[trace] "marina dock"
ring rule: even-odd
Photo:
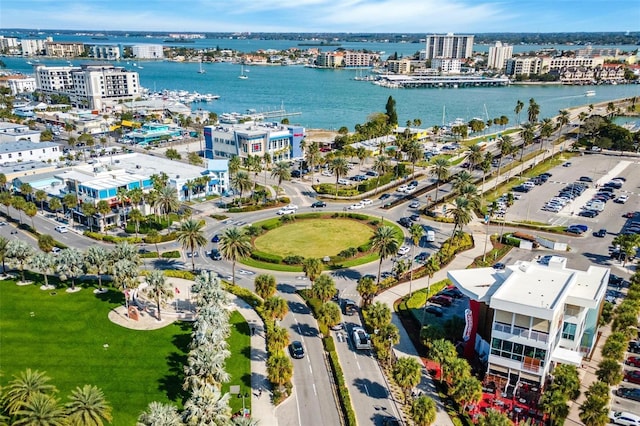
[[[373,83],[380,86],[390,88],[452,88],[475,87],[488,87],[507,86],[511,83],[507,77],[499,77],[493,78],[477,76],[468,77],[464,76],[418,76],[396,75],[382,75]]]

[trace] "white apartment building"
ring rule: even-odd
[[[542,65],[543,69],[546,69],[546,72],[570,67],[582,67],[595,68],[604,64],[604,57],[553,57],[555,58],[546,57],[542,59]]]
[[[13,96],[24,93],[33,93],[36,89],[36,81],[34,77],[29,77],[22,75],[16,75],[6,79],[6,82]]]
[[[500,70],[505,69],[507,60],[511,59],[513,55],[513,45],[503,44],[498,40],[493,47],[492,45],[489,49],[488,55],[487,66],[492,69],[496,69]]]
[[[20,51],[19,46],[18,39],[14,37],[10,37],[0,36],[0,52],[10,54],[15,54]]]
[[[435,58],[431,60],[431,69],[437,70],[443,74],[460,74],[461,70],[461,63],[460,59],[444,58]]]
[[[89,57],[98,59],[111,60],[116,60],[120,58],[121,54],[120,47],[116,45],[91,45],[88,47],[89,51]]]
[[[25,139],[14,142],[6,142],[0,143],[0,164],[8,163],[34,161],[47,162],[57,162],[62,154],[62,150],[59,144],[51,142],[34,142]]]
[[[44,44],[46,55],[52,57],[57,57],[72,58],[80,56],[85,53],[85,48],[83,43],[79,42],[62,42],[46,41]]]
[[[0,122],[0,144],[24,140],[37,143],[40,142],[41,131],[37,130],[32,130],[26,125],[9,122]]]
[[[160,59],[164,58],[163,47],[162,45],[152,44],[141,44],[137,45],[132,45],[132,53],[134,57],[141,59]]]
[[[316,66],[324,68],[333,68],[340,67],[344,66],[344,52],[320,52],[316,58]]]
[[[501,271],[490,268],[467,269],[448,272],[448,277],[461,292],[470,298],[470,307],[467,317],[467,327],[465,357],[475,351],[486,364],[488,378],[498,384],[503,391],[510,392],[521,383],[543,388],[548,374],[557,363],[571,364],[580,367],[583,356],[591,352],[596,344],[598,321],[609,279],[610,269],[592,265],[585,271],[566,268],[566,258],[553,256],[547,266],[533,262],[519,261]]]
[[[23,57],[24,56],[34,56],[43,55],[45,52],[45,41],[52,41],[52,37],[48,37],[46,40],[38,39],[22,39],[20,42]]]
[[[543,70],[543,62],[542,58],[536,57],[519,57],[506,60],[506,69],[505,73],[510,76],[524,75],[526,76],[532,74],[540,74]]]
[[[463,59],[471,57],[473,52],[474,35],[454,35],[452,32],[445,35],[428,35],[426,39],[426,59],[441,58],[454,58]]]
[[[101,111],[107,106],[116,104],[120,101],[130,100],[139,96],[140,92],[139,77],[137,72],[128,71],[122,67],[115,67],[111,65],[84,65],[80,67],[67,66],[59,67],[49,67],[40,65],[35,67],[35,76],[38,90],[46,94],[64,94],[69,96],[73,105]]]

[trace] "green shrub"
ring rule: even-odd
[[[266,232],[267,231],[277,228],[283,224],[278,219],[278,221],[275,221],[262,224],[262,230],[263,228]]]
[[[171,251],[163,252],[161,255],[162,258],[169,259],[179,258],[182,256],[181,255],[180,251],[176,250]]]
[[[228,216],[221,214],[210,214],[212,215],[208,215],[212,218],[221,221],[225,220],[229,217]]]
[[[88,231],[84,231],[83,235],[96,240],[108,242],[112,243],[116,243],[127,242],[133,244],[137,244],[142,242],[142,238],[138,237],[120,237],[109,235],[105,235],[95,232]]]
[[[297,255],[290,255],[285,257],[282,261],[284,263],[288,265],[296,265],[300,264],[304,261],[304,257]]]
[[[190,280],[195,280],[195,276],[193,272],[189,271],[173,270],[164,270],[163,272],[165,276],[169,277],[185,279]]]
[[[357,425],[356,417],[351,402],[349,393],[345,383],[343,371],[342,371],[336,351],[328,351],[329,357],[330,365],[338,391],[338,395],[346,426],[353,426]],[[334,340],[330,337],[326,337],[325,340],[328,339]],[[330,344],[325,343],[325,347],[330,346]]]
[[[332,337],[330,336],[329,336],[322,339],[323,344],[325,351],[329,352],[333,352],[336,350],[335,343]]]
[[[247,289],[246,288],[223,281],[223,288],[227,291],[238,297],[243,300],[250,305],[255,308],[262,307],[263,303],[262,299],[254,293]]]
[[[357,249],[357,251],[362,253],[367,252],[371,250],[371,241],[370,241],[366,243],[362,245],[360,245]]]
[[[353,247],[350,247],[346,249],[339,252],[337,256],[343,258],[349,258],[353,257],[357,254],[359,250]]]
[[[255,250],[251,253],[251,258],[260,261],[266,262],[268,263],[279,264],[283,262],[283,258],[281,256],[269,253],[268,253]]]
[[[140,258],[158,258],[159,256],[157,251],[152,251],[154,252],[142,253],[140,254]]]
[[[264,228],[258,227],[254,225],[251,225],[246,228],[246,232],[249,236],[254,237],[258,236],[264,233],[265,232]]]

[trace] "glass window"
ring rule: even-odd
[[[577,325],[571,323],[565,322],[563,323],[562,338],[570,340],[575,340],[576,331]]]
[[[502,349],[505,351],[510,352],[512,351],[513,344],[512,343],[507,341],[503,341]]]
[[[514,342],[512,351],[514,354],[521,355],[522,355],[524,349],[524,345],[516,343],[515,344]]]

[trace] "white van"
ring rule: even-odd
[[[626,412],[617,412],[611,411],[609,414],[609,418],[613,423],[618,425],[633,426],[640,426],[640,416]]]
[[[435,233],[433,230],[429,230],[427,231],[426,232],[426,241],[429,242],[435,242]]]
[[[67,233],[69,231],[67,226],[62,226],[62,225],[54,228],[55,230],[56,231],[60,233]]]

